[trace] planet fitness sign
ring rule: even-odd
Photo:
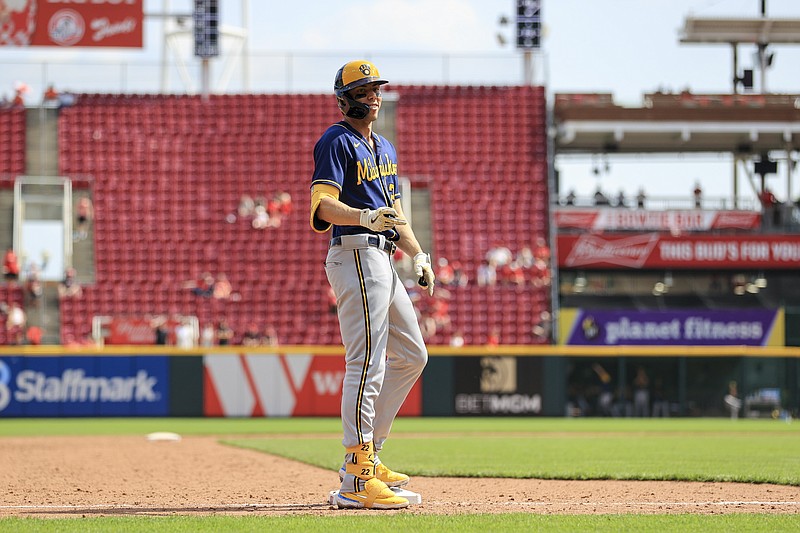
[[[562,337],[567,345],[725,345],[784,346],[782,316],[782,311],[760,309],[724,311],[696,310],[658,311],[563,309],[564,326],[569,329]]]

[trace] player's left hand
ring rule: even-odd
[[[419,279],[418,284],[423,287],[426,287],[429,296],[433,296],[434,289],[435,275],[432,268],[430,255],[423,252],[420,252],[414,256],[414,270]]]

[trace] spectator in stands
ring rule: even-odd
[[[535,261],[535,257],[532,249],[528,246],[523,246],[517,254],[515,259],[518,264],[524,269],[530,269],[533,265]]]
[[[693,192],[694,202],[694,206],[697,210],[702,208],[702,194],[703,192],[699,181],[695,181],[695,186]]]
[[[626,199],[625,194],[623,190],[620,190],[617,196],[616,201],[616,206],[619,207],[626,207]]]
[[[494,264],[496,268],[502,267],[510,262],[513,258],[512,253],[508,247],[498,244],[497,244],[487,252],[486,259]]]
[[[43,99],[44,103],[59,103],[59,92],[55,89],[54,84],[50,83],[45,91]]]
[[[18,302],[10,302],[7,307],[6,327],[8,344],[15,345],[19,345],[23,344],[23,341],[27,318],[26,314]]]
[[[546,240],[544,237],[538,237],[536,240],[535,247],[533,251],[534,257],[537,259],[541,259],[549,262],[551,256],[551,252]]]
[[[25,103],[23,94],[25,93],[19,88],[15,90],[15,94],[12,103],[12,108],[24,108]]]
[[[213,292],[212,294],[215,299],[227,299],[231,298],[232,292],[232,286],[225,273],[219,273],[217,276],[213,286]]]
[[[77,271],[72,267],[68,267],[65,271],[65,275],[63,279],[59,284],[58,289],[59,298],[80,298],[82,295],[82,289],[77,280]]]
[[[153,328],[154,336],[154,345],[167,345],[169,342],[169,333],[167,325],[167,317],[163,315],[154,317],[151,321],[151,327]]]
[[[255,229],[263,229],[267,228],[270,224],[270,217],[266,207],[262,205],[256,205],[254,209],[254,214],[252,222],[252,227]]]
[[[246,328],[243,334],[242,341],[242,345],[247,346],[256,346],[260,345],[261,341],[261,333],[256,323],[250,322]]]
[[[759,194],[759,199],[763,209],[763,214],[762,221],[765,226],[769,226],[778,227],[781,223],[780,208],[781,204],[769,188],[764,188]]]
[[[454,260],[451,264],[453,268],[454,278],[454,286],[464,287],[468,285],[469,279],[462,266],[460,262]]]
[[[207,322],[203,327],[200,334],[200,345],[204,347],[210,347],[215,345],[215,328],[211,322]]]
[[[498,328],[493,328],[489,333],[487,338],[486,345],[490,347],[497,347],[500,343],[500,332]]]
[[[292,211],[292,204],[291,195],[287,192],[278,192],[269,203],[267,207],[268,221],[268,226],[273,227],[279,227],[284,219]]]
[[[565,202],[567,206],[575,206],[576,196],[574,189],[571,189],[565,198]]]
[[[249,218],[254,215],[255,205],[253,198],[246,194],[240,197],[239,204],[237,210],[239,217],[244,218]]]
[[[94,217],[93,205],[91,199],[83,195],[78,201],[76,207],[76,230],[74,240],[84,240],[88,238],[88,228]]]
[[[184,288],[191,289],[192,293],[198,296],[208,298],[212,297],[214,293],[214,289],[216,281],[213,275],[209,272],[204,272],[199,280],[191,280],[184,283]]]
[[[43,286],[40,279],[40,269],[36,263],[31,263],[29,266],[25,284],[25,294],[30,306],[34,307],[38,307],[41,301],[43,294]]]
[[[529,275],[532,285],[538,288],[549,286],[551,282],[551,274],[549,264],[542,259],[536,259],[534,265],[529,271]]]
[[[272,326],[267,326],[262,337],[261,336],[260,344],[264,346],[278,346],[279,342],[278,335],[276,329]]]
[[[477,271],[477,282],[479,286],[492,286],[496,284],[497,278],[496,266],[490,261],[485,259],[480,264]]]
[[[523,270],[515,259],[498,269],[498,277],[502,283],[519,287],[523,286],[525,282],[525,278]]]
[[[455,273],[452,266],[450,265],[448,260],[444,257],[440,257],[437,262],[437,273],[436,271],[437,280],[444,286],[451,285],[455,283]]]
[[[43,334],[43,332],[41,328],[37,326],[32,326],[27,329],[25,336],[28,344],[36,346],[37,345],[41,345]]]
[[[548,340],[550,339],[552,332],[552,318],[549,311],[544,310],[540,314],[538,322],[532,327],[532,333],[535,339]]]
[[[15,283],[18,281],[20,272],[20,264],[16,254],[12,248],[8,248],[5,253],[3,268],[5,280],[11,283]]]
[[[293,208],[293,203],[292,198],[290,193],[283,191],[285,192],[280,193],[280,211],[281,215],[285,218],[292,212]]]
[[[646,194],[643,188],[640,188],[636,198],[637,204],[637,208],[641,209],[645,208]]]
[[[216,341],[218,345],[222,346],[226,346],[232,344],[234,333],[230,327],[225,319],[221,319],[218,323],[216,331]]]
[[[607,206],[611,204],[607,196],[601,190],[600,186],[598,186],[594,195],[594,202],[596,206]]]
[[[195,347],[197,343],[197,336],[189,318],[183,318],[180,323],[176,326],[175,330],[176,346],[182,349],[191,349]]]
[[[464,346],[465,340],[463,334],[460,330],[456,330],[458,331],[453,332],[450,338],[449,345],[454,348],[459,348]]]

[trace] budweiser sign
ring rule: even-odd
[[[574,245],[562,266],[569,267],[575,267],[600,263],[604,263],[631,268],[641,268],[649,256],[658,240],[657,234],[648,234],[613,240],[607,240],[597,235],[583,234]]]
[[[150,319],[142,317],[112,317],[106,325],[107,333],[104,340],[105,344],[112,345],[151,345],[155,344],[156,336],[153,323]],[[175,328],[180,322],[175,318],[166,319],[165,325],[168,331],[168,342],[173,345],[175,341]]]
[[[598,209],[586,208],[562,208],[555,212],[556,225],[560,229],[575,229],[595,231],[662,231],[674,233],[689,232],[699,232],[722,229],[756,229],[760,227],[761,217],[760,213],[749,211],[672,210],[660,211],[652,211],[641,209],[607,208]]]
[[[686,234],[680,236],[656,233],[649,233],[630,236],[617,234],[598,235],[586,233],[579,235],[559,234],[557,244],[558,266],[566,268],[659,268],[710,269],[757,268],[763,270],[800,269],[800,235],[708,235]]]

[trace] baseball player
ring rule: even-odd
[[[389,434],[394,418],[427,362],[427,352],[411,300],[392,263],[392,256],[397,247],[412,257],[419,283],[433,295],[435,278],[429,254],[424,253],[404,215],[400,200],[395,146],[371,129],[382,105],[381,86],[386,83],[375,65],[365,59],[347,62],[336,74],[333,91],[344,119],[329,127],[316,144],[314,151],[315,169],[312,177],[310,223],[315,232],[323,233],[333,228],[325,265],[327,277],[335,294],[346,362],[341,409],[345,461],[339,473],[341,485],[336,504],[341,508],[397,509],[408,506],[408,500],[397,495],[389,488],[408,484],[409,476],[391,470],[379,461],[378,454]]]

